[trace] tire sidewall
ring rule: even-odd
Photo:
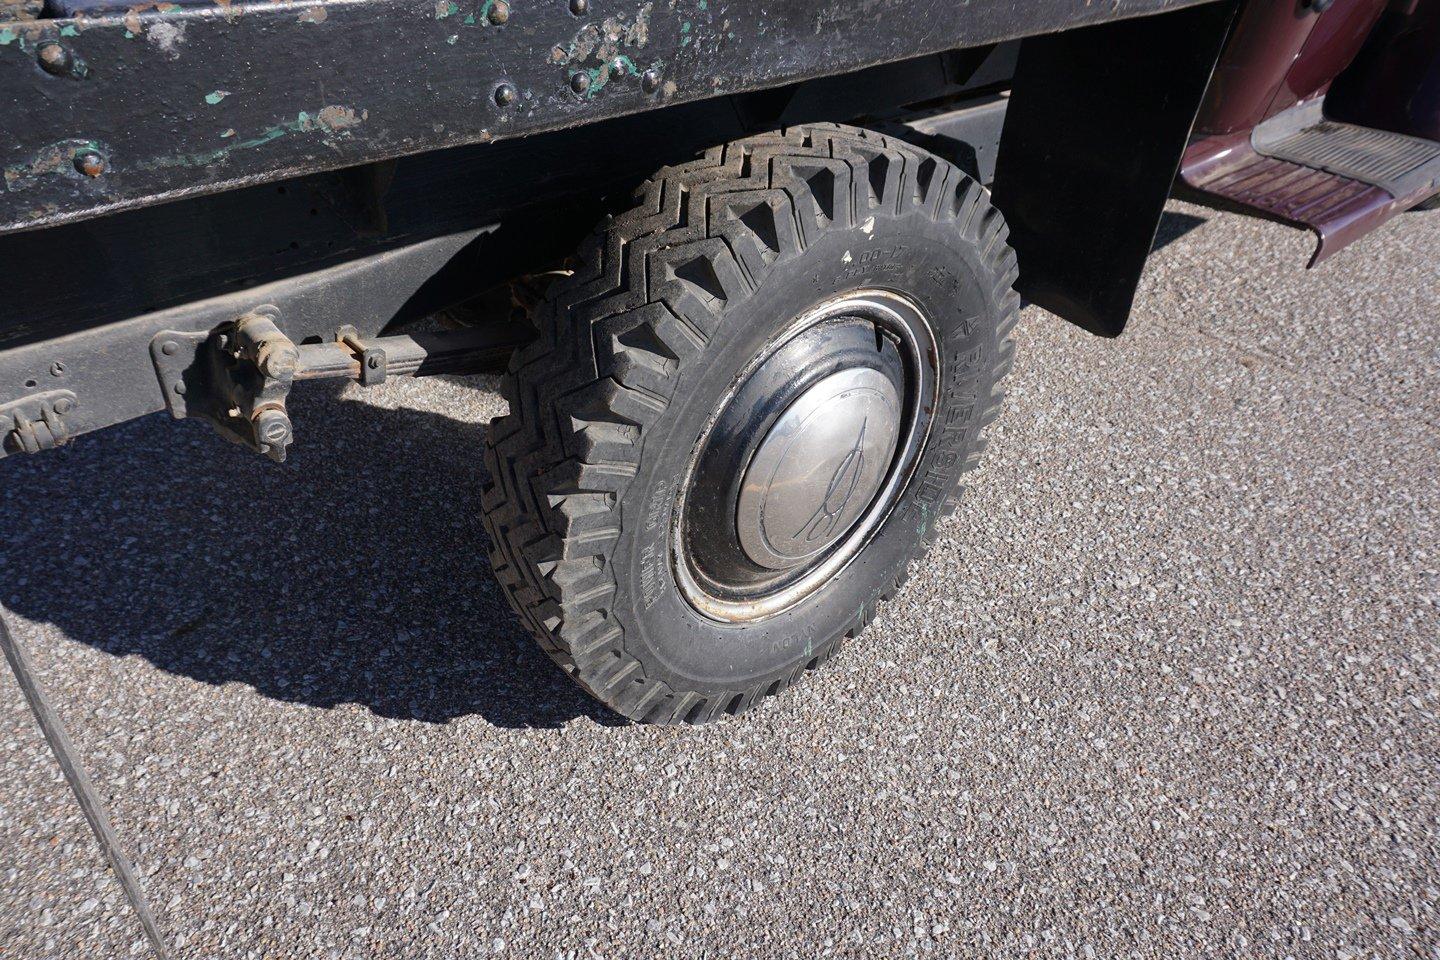
[[[953,492],[968,454],[974,449],[994,380],[1001,308],[993,293],[996,283],[982,249],[952,222],[915,210],[900,216],[875,215],[861,226],[827,231],[799,254],[771,266],[750,295],[726,304],[713,336],[697,356],[688,359],[669,407],[646,431],[641,465],[621,500],[622,532],[612,559],[617,568],[614,614],[623,626],[626,652],[645,663],[650,679],[701,692],[732,690],[785,676],[816,659],[844,635],[864,625],[880,599],[892,591]],[[818,303],[859,289],[883,289],[903,294],[919,305],[931,325],[939,351],[939,402],[915,468],[892,510],[858,555],[828,582],[788,610],[754,623],[721,623],[691,607],[676,583],[670,542],[677,498],[697,443],[737,376],[777,333]]]

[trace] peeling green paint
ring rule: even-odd
[[[15,32],[8,28],[0,29],[0,46],[6,46],[20,38]]]
[[[590,79],[590,84],[584,95],[587,100],[592,98],[609,83],[611,79],[627,75],[634,76],[640,72],[631,58],[625,55],[621,55],[596,68],[585,71]]]
[[[699,11],[704,11],[708,9],[708,0],[699,0],[698,7]]]
[[[209,104],[213,106],[219,104],[225,98],[230,95],[229,91],[217,90],[206,95],[204,99]]]
[[[467,25],[474,25],[478,22],[482,25],[487,25],[490,13],[497,0],[486,0],[478,11],[467,14],[462,22]],[[453,0],[436,0],[435,7],[435,16],[437,20],[444,19],[459,13],[459,5]]]
[[[332,105],[322,108],[313,115],[306,111],[299,112],[294,121],[279,123],[264,130],[257,135],[210,151],[157,158],[137,164],[141,169],[161,169],[175,167],[203,167],[220,161],[236,150],[254,149],[289,135],[319,133],[328,138],[368,119],[368,111],[358,112],[351,108]],[[237,136],[233,128],[219,134],[223,139]]]
[[[681,34],[685,35],[689,34],[692,28],[692,25],[690,21],[684,21],[681,26]]]
[[[60,36],[74,37],[79,35],[79,30],[73,25],[66,25],[60,29]]]
[[[458,41],[459,37],[457,33],[457,35],[452,35],[447,37],[445,42],[450,45],[454,45]]]

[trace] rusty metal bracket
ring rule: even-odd
[[[363,340],[354,326],[341,326],[337,334],[337,341],[350,348],[359,360],[360,364],[359,383],[364,386],[378,385],[387,379],[388,371],[388,358],[385,350]]]
[[[70,390],[52,390],[34,394],[0,406],[0,459],[12,452],[36,453],[63,445],[70,436],[64,417],[76,406],[76,395]]]
[[[171,415],[178,419],[193,417],[207,420],[226,438],[283,463],[294,433],[285,403],[299,367],[299,348],[277,327],[278,309],[262,304],[234,321],[209,332],[161,331],[151,342],[151,354]]]
[[[170,413],[177,419],[196,418],[208,421],[225,438],[283,463],[294,433],[286,404],[295,381],[348,378],[368,387],[380,384],[392,376],[419,376],[493,369],[534,334],[528,324],[508,322],[455,331],[363,338],[353,326],[341,326],[331,342],[296,344],[280,329],[280,311],[272,305],[262,305],[208,332],[160,331],[150,342],[150,354]]]

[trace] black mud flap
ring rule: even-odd
[[[1010,241],[1021,264],[1017,289],[1029,300],[1094,333],[1112,338],[1122,331],[1193,124],[1231,22],[1236,5],[1224,2],[1023,40],[1000,148],[993,194],[1010,227]]]

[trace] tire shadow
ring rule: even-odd
[[[85,437],[56,452],[0,460],[0,596],[15,614],[56,625],[66,636],[115,655],[139,655],[164,670],[208,684],[241,683],[275,700],[324,708],[356,703],[384,717],[440,723],[472,714],[509,728],[555,727],[582,716],[603,724],[625,723],[577,689],[520,628],[492,576],[480,513],[484,427],[435,413],[378,407],[309,385],[294,405],[298,440],[285,466],[223,442],[206,425],[158,415]]]

